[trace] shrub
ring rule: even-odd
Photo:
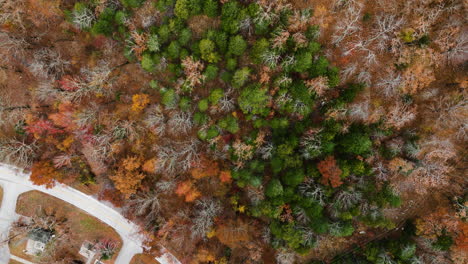
[[[141,65],[143,69],[149,72],[151,72],[155,70],[155,65],[153,60],[151,54],[147,53],[144,53],[142,57]]]
[[[204,14],[210,17],[215,17],[219,14],[218,7],[218,1],[216,0],[206,0],[204,1],[203,12]]]
[[[272,179],[266,186],[265,191],[265,195],[270,198],[278,197],[279,196],[283,194],[283,187],[281,183],[278,179]]]
[[[218,122],[218,126],[223,129],[227,130],[229,133],[236,134],[240,129],[237,120],[232,116],[227,116],[227,117],[222,119]]]
[[[267,51],[269,47],[269,43],[267,39],[263,38],[258,40],[257,40],[253,46],[250,55],[251,57],[255,63],[259,64],[262,62],[262,58],[263,54]]]
[[[296,60],[294,66],[294,71],[302,73],[302,72],[306,72],[312,65],[313,61],[313,56],[311,52],[301,52],[296,56]]]
[[[180,44],[180,45],[184,46],[188,44],[192,37],[192,33],[190,29],[189,28],[185,28],[181,30],[179,36],[178,41]]]
[[[176,3],[174,9],[174,15],[182,19],[188,19],[188,18],[190,14],[189,4],[189,0],[176,0]]]
[[[237,65],[237,60],[234,58],[228,58],[226,62],[226,68],[227,70],[232,71],[236,69]]]
[[[147,47],[149,51],[154,52],[159,52],[160,50],[160,45],[161,47],[160,41],[158,35],[154,34],[151,34],[148,38],[147,43]]]
[[[194,115],[193,120],[194,118],[194,123],[198,125],[203,125],[207,123],[209,119],[209,117],[204,113],[200,112],[196,112]]]
[[[124,7],[131,8],[137,8],[141,6],[146,1],[144,0],[120,0],[120,1]]]
[[[180,100],[179,104],[179,108],[183,111],[189,111],[191,107],[191,101],[190,97],[182,97]]]
[[[202,59],[211,63],[215,63],[219,61],[220,60],[219,56],[215,51],[215,43],[212,41],[208,39],[204,39],[200,41],[199,47]]]
[[[239,106],[242,111],[247,114],[259,114],[266,115],[268,112],[268,108],[266,108],[269,98],[267,94],[267,89],[261,89],[259,85],[252,85],[247,88],[243,89],[238,99]]]
[[[201,112],[205,112],[209,108],[209,104],[208,99],[203,99],[198,102],[198,108]]]
[[[180,52],[180,46],[178,42],[176,41],[172,41],[168,47],[167,50],[169,58],[174,59],[175,59],[179,58]]]
[[[176,106],[178,98],[177,99],[177,95],[174,89],[168,89],[162,93],[162,104],[169,108]]]
[[[209,102],[213,105],[216,105],[219,101],[224,95],[224,93],[223,89],[219,88],[215,88],[217,89],[212,90],[208,98]]]
[[[158,28],[157,32],[161,42],[161,44],[167,43],[169,41],[170,33],[171,35],[169,27],[167,24],[163,24]]]
[[[289,170],[284,173],[281,178],[282,182],[287,185],[294,187],[295,187],[301,183],[304,180],[305,176],[305,175],[302,169],[292,169],[294,170]]]
[[[230,1],[224,4],[223,4],[221,12],[221,26],[225,32],[232,34],[234,34],[238,32],[239,28],[239,20],[241,11],[241,7],[237,1]]]
[[[241,87],[246,83],[248,79],[250,74],[250,69],[247,67],[243,67],[245,68],[240,69],[235,72],[233,77],[232,80],[232,86],[236,88],[240,88]]]
[[[114,30],[114,23],[115,10],[110,8],[105,8],[103,12],[101,14],[99,18],[96,23],[92,26],[91,31],[92,34],[97,35],[101,34],[107,36],[113,35],[112,34]]]
[[[341,150],[343,152],[349,153],[357,155],[363,155],[368,154],[371,150],[372,146],[372,142],[367,134],[363,132],[357,130],[353,130],[353,131],[342,136],[341,136],[338,144],[342,147]]]
[[[236,35],[236,36],[230,38],[229,45],[229,51],[230,53],[235,55],[238,56],[242,55],[247,47],[247,43],[240,35]]]
[[[215,65],[211,64],[207,66],[203,74],[205,76],[205,80],[208,81],[214,80],[217,77],[218,73],[218,67]]]

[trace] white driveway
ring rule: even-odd
[[[2,204],[0,210],[0,232],[1,236],[8,235],[8,231],[12,222],[14,222],[17,218],[15,211],[18,196],[22,193],[31,190],[38,190],[67,202],[94,216],[115,229],[117,233],[122,237],[123,244],[115,263],[118,264],[128,264],[135,254],[142,253],[144,237],[139,234],[139,227],[125,218],[118,212],[112,208],[100,202],[96,199],[68,186],[61,184],[57,184],[54,188],[46,189],[45,187],[32,184],[29,180],[29,174],[23,173],[14,167],[4,164],[0,164],[0,183],[3,187],[4,194]],[[157,259],[161,264],[181,264],[173,255],[166,251],[165,254]],[[3,261],[8,260],[10,256],[8,246],[7,245],[0,248],[0,263],[8,263]]]

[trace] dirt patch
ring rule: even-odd
[[[220,23],[219,19],[211,18],[205,15],[198,15],[200,16],[195,16],[191,17],[188,21],[188,26],[192,31],[195,37],[201,37],[206,31],[210,29],[214,29],[218,27]]]
[[[160,263],[156,260],[155,260],[154,256],[153,256],[146,254],[138,254],[134,256],[131,261],[130,264],[158,264]]]

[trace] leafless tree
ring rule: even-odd
[[[376,85],[378,87],[382,90],[379,91],[385,96],[388,97],[392,97],[398,94],[398,89],[399,89],[402,82],[402,78],[400,74],[395,74],[395,72],[391,71],[387,75],[379,80]]]
[[[293,252],[286,249],[280,249],[276,254],[276,260],[278,264],[291,264],[295,263],[296,259],[296,255]]]
[[[111,83],[109,78],[112,71],[109,67],[107,63],[101,62],[99,65],[91,69],[85,68],[81,69],[81,77],[76,77],[70,80],[70,85],[76,88],[72,91],[66,91],[62,92],[63,98],[70,101],[79,102],[84,99],[97,94],[108,95],[110,94]]]
[[[132,142],[140,138],[140,134],[139,132],[141,129],[137,123],[133,121],[127,120],[120,120],[116,122],[116,124],[112,126],[113,128],[111,133],[114,140],[118,140],[127,139]]]
[[[344,190],[335,195],[334,200],[335,205],[342,210],[346,211],[350,209],[362,201],[362,194],[359,192],[355,190]]]
[[[48,81],[43,81],[39,83],[39,84],[33,91],[34,96],[41,102],[45,103],[49,103],[55,99],[59,93],[57,89],[54,86],[52,82]]]
[[[34,142],[28,144],[24,141],[19,140],[14,138],[12,139],[0,140],[0,159],[1,161],[9,164],[13,164],[17,166],[27,168],[31,166],[34,158],[36,154],[37,146]]]
[[[362,9],[362,4],[358,3],[354,1],[350,1],[350,4],[345,7],[346,9],[342,17],[335,26],[335,33],[332,37],[332,44],[336,45],[338,46],[344,39],[358,31],[360,28],[359,22],[362,17],[361,13]]]
[[[192,238],[199,237],[205,237],[207,232],[213,227],[214,223],[214,218],[221,212],[222,208],[220,202],[216,200],[207,198],[203,198],[195,202],[195,210],[194,217],[192,220],[193,225],[192,228]]]
[[[72,23],[81,30],[91,28],[92,24],[95,19],[95,15],[94,14],[90,9],[86,8],[83,8],[80,10],[73,9],[72,14]]]
[[[165,133],[166,129],[166,119],[164,114],[160,105],[154,105],[149,108],[146,112],[146,116],[144,120],[144,123],[146,126],[148,128],[157,135],[162,135]]]
[[[300,194],[306,197],[309,197],[313,199],[322,206],[325,205],[325,192],[320,185],[319,185],[311,178],[307,178],[305,181],[298,186],[298,190]]]
[[[34,52],[33,57],[33,62],[29,64],[29,69],[36,77],[46,79],[51,79],[55,80],[61,77],[64,73],[66,68],[70,63],[70,62],[63,59],[60,54],[53,50],[49,48],[43,48]]]
[[[20,27],[22,29],[24,29],[23,14],[25,7],[24,9],[25,1],[23,0],[0,0],[0,24],[12,23],[13,24]]]
[[[172,135],[185,135],[190,132],[193,126],[192,120],[192,116],[188,113],[187,112],[175,111],[177,112],[173,112],[169,119],[167,123],[168,127],[168,133]]]
[[[15,58],[20,59],[24,58],[25,50],[29,45],[23,38],[17,37],[12,36],[4,32],[0,32],[0,52],[1,56],[0,61],[4,62],[8,62],[11,57]],[[8,1],[6,0],[0,0],[0,1]],[[1,9],[1,2],[0,4],[0,11]],[[0,19],[1,22],[1,17]],[[0,15],[1,16],[1,12]]]

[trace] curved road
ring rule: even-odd
[[[117,211],[94,198],[68,186],[61,184],[57,184],[54,188],[47,189],[43,186],[34,185],[29,179],[29,174],[22,173],[19,169],[5,164],[0,164],[0,185],[2,185],[4,194],[0,210],[0,236],[7,237],[10,226],[19,216],[15,213],[17,199],[20,194],[32,190],[38,190],[67,202],[77,207],[102,221],[115,229],[117,233],[121,236],[123,243],[115,264],[128,264],[135,254],[142,253],[144,237],[139,234],[139,227],[125,218]],[[181,264],[172,254],[165,250],[161,257],[155,258],[162,264]],[[0,263],[7,263],[10,257],[8,245],[5,245],[0,248]]]

